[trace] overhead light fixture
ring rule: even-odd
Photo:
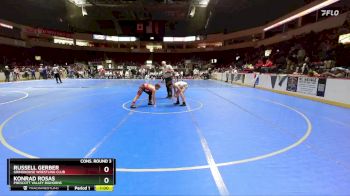
[[[118,42],[119,40],[118,36],[106,36],[106,40],[109,41],[113,41]]]
[[[174,42],[175,41],[174,37],[163,37],[163,41],[166,42]]]
[[[195,14],[196,8],[195,6],[191,6],[189,13],[188,12],[189,17],[193,18]]]
[[[88,15],[86,10],[84,6],[82,6],[82,15],[84,16]]]
[[[284,24],[301,17],[313,12],[320,9],[335,3],[341,0],[327,0],[310,8],[306,10],[300,12],[296,14],[281,21],[271,25],[265,28],[264,27],[264,31],[267,31],[271,29],[279,26]]]
[[[93,39],[100,40],[106,40],[106,36],[104,35],[93,34]]]
[[[100,40],[104,40],[118,42],[133,42],[137,41],[137,38],[133,36],[112,36],[100,35],[94,34],[93,37],[93,39]]]
[[[74,45],[74,40],[69,38],[61,37],[54,36],[54,40],[53,40],[55,44],[59,44],[70,45]]]
[[[196,36],[188,36],[186,37],[163,37],[163,41],[166,42],[192,42],[198,40]]]
[[[85,5],[89,5],[88,4],[86,1],[87,0],[69,0],[70,2],[79,7],[81,7]]]
[[[188,36],[184,38],[184,42],[191,42],[196,40],[196,36]]]
[[[209,3],[210,0],[199,0],[198,5],[200,7],[207,7]]]
[[[0,22],[0,26],[5,28],[12,29],[13,29],[13,26],[7,24],[1,23]]]

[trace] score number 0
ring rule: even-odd
[[[104,169],[103,169],[105,173],[108,173],[110,169],[109,168],[108,166],[105,166]],[[109,183],[109,178],[107,177],[104,178],[104,183],[107,184]]]

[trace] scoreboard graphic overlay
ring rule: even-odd
[[[9,186],[11,191],[113,191],[116,180],[115,170],[116,166],[116,160],[112,158],[83,158],[79,159],[8,159],[7,164],[7,183]]]

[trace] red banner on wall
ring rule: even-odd
[[[66,37],[70,38],[72,37],[72,33],[65,32],[59,31],[50,30],[46,29],[38,28],[26,28],[25,31],[25,33],[40,35],[58,36],[62,37]]]
[[[140,22],[138,23],[137,24],[137,29],[136,27],[137,33],[143,33],[144,31],[144,24]]]

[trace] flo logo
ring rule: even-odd
[[[340,12],[339,10],[321,10],[321,16],[337,16],[341,13]]]

